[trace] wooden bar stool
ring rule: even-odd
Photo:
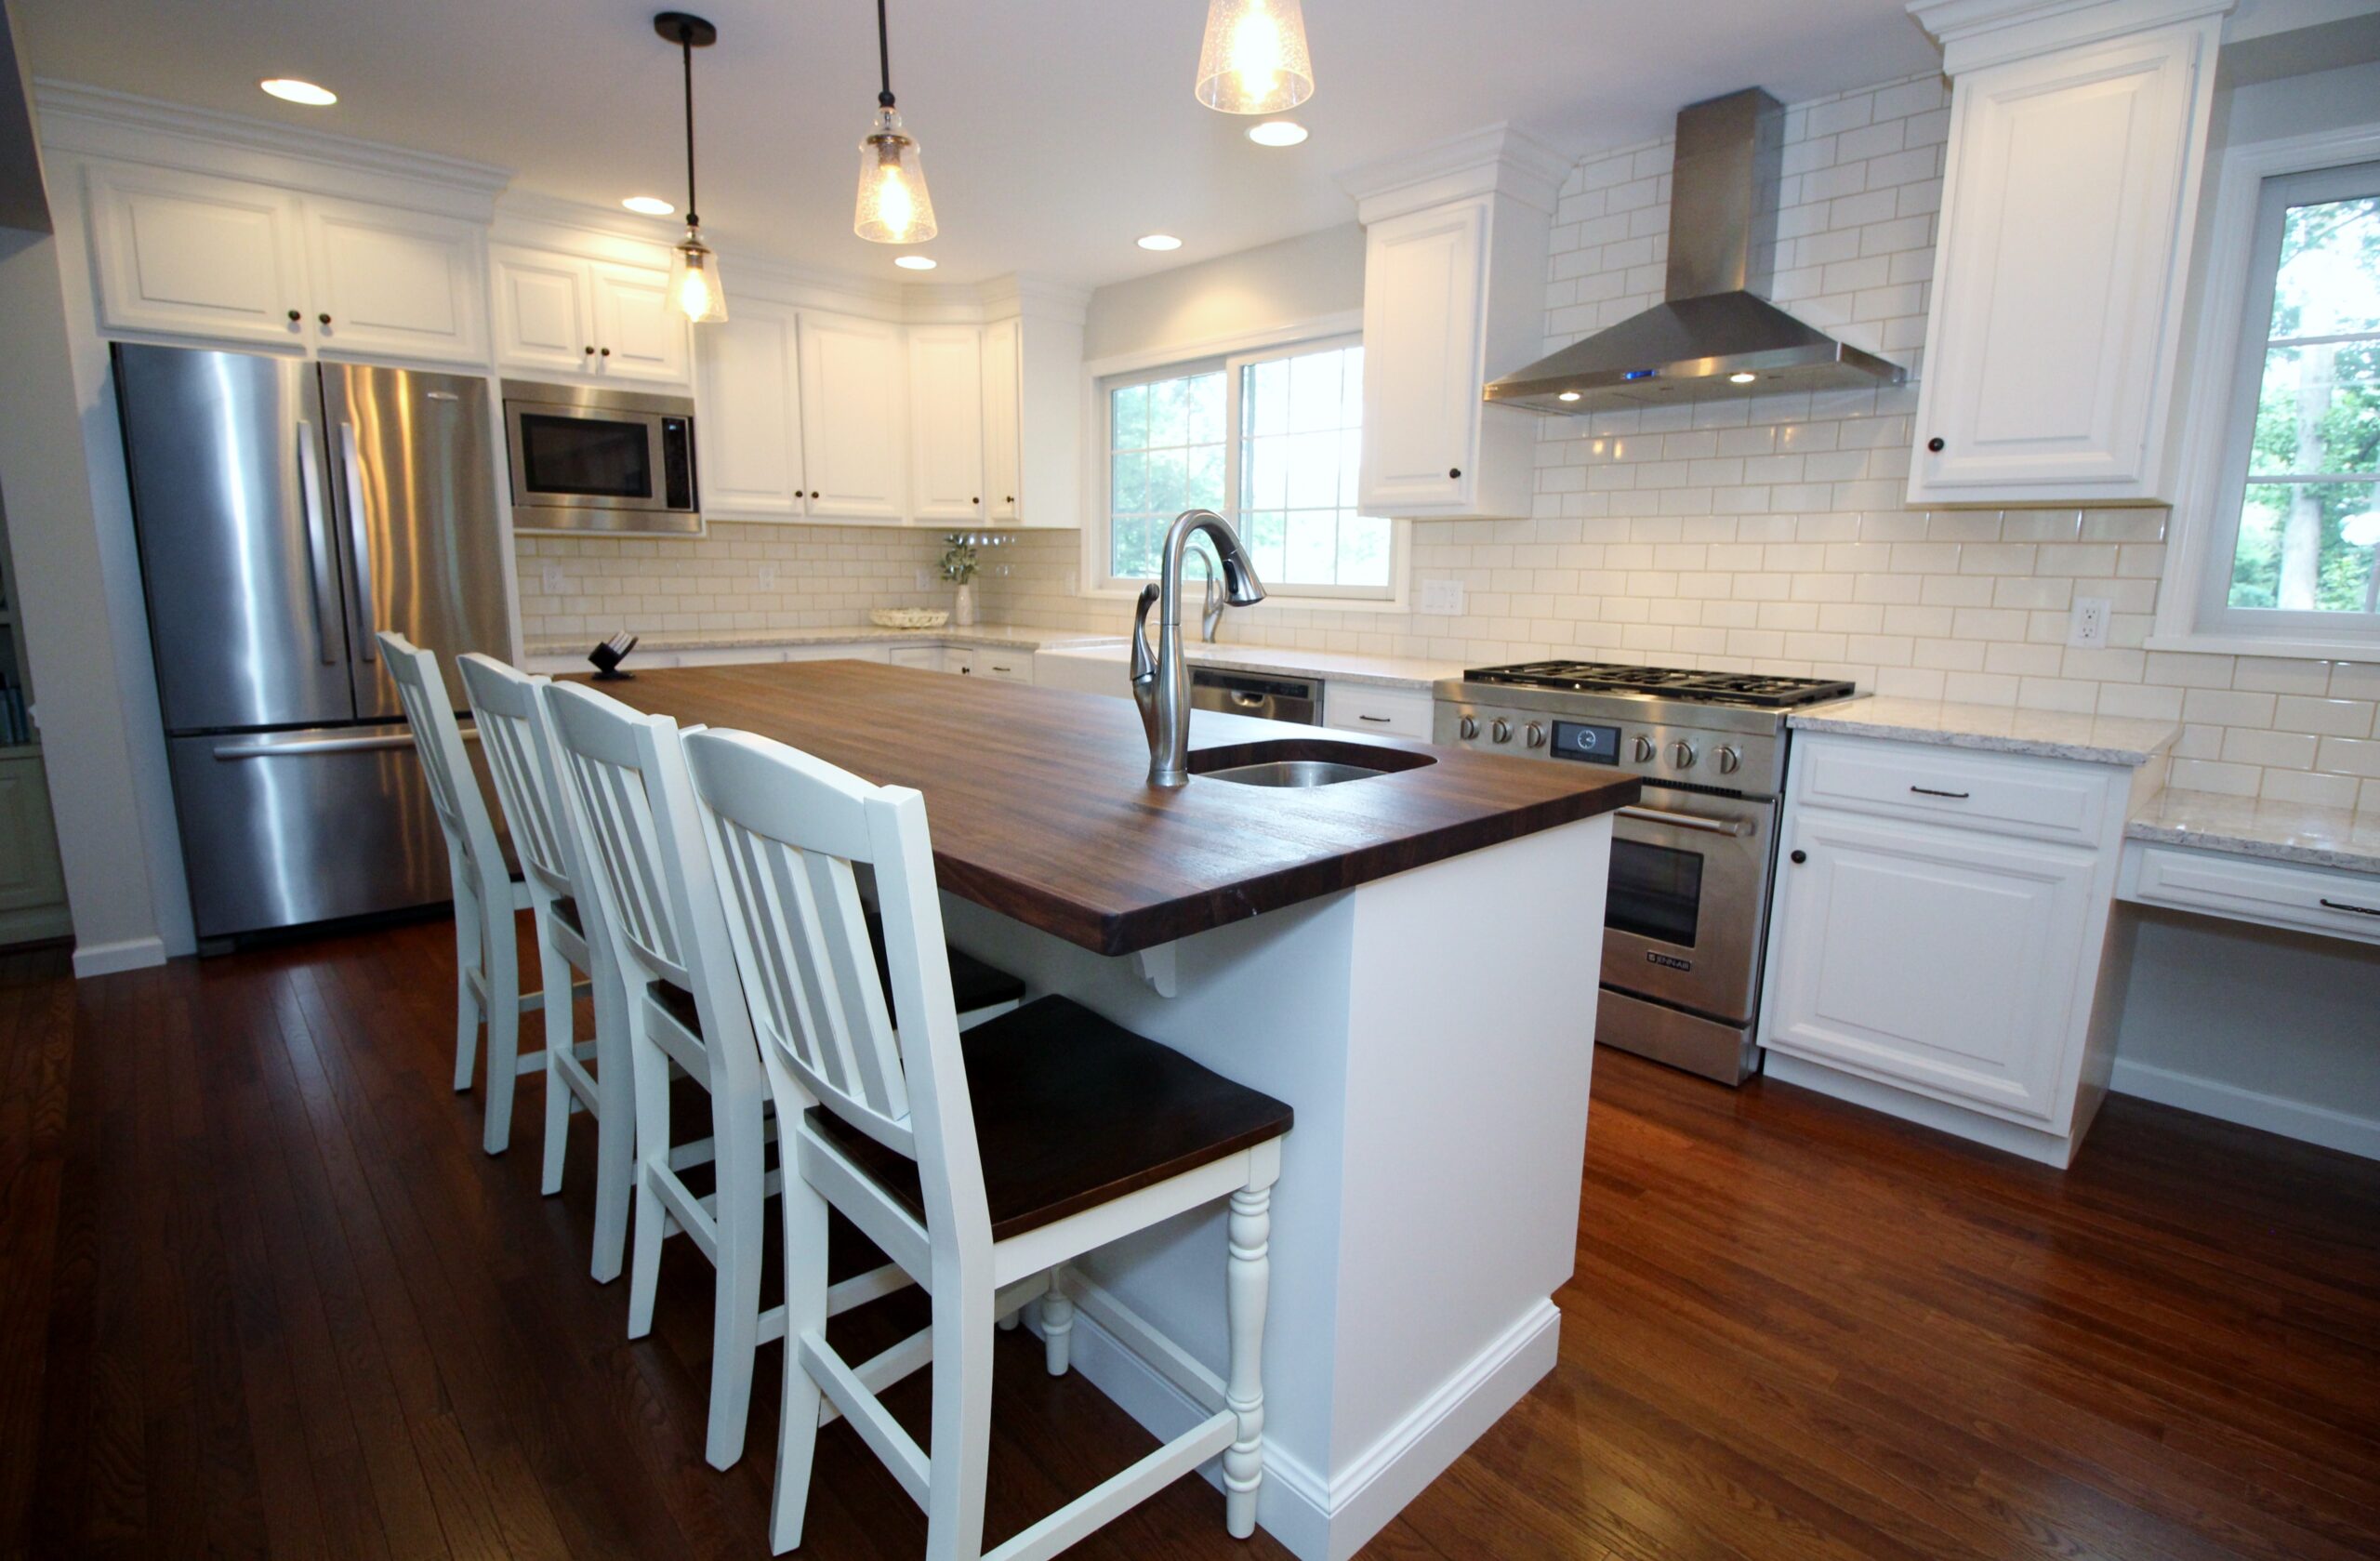
[[[545,989],[547,1092],[542,1191],[549,1197],[562,1189],[571,1115],[581,1108],[593,1117],[597,1131],[596,1190],[591,1273],[600,1283],[613,1280],[624,1266],[633,1172],[634,1098],[623,990],[597,900],[585,892],[584,849],[562,800],[548,714],[536,689],[546,681],[477,652],[456,658],[533,909]],[[574,1005],[549,997],[575,985],[574,971],[585,971],[592,986],[596,1019],[591,1074],[573,1040]]]
[[[549,967],[547,991],[523,994],[520,989],[516,914],[534,903],[526,880],[515,880],[506,861],[433,655],[390,630],[377,634],[398,690],[449,853],[457,946],[457,1033],[454,1087],[458,1092],[471,1087],[479,1030],[483,1024],[489,1039],[483,1146],[492,1156],[508,1148],[515,1078],[546,1068],[545,1052],[519,1052],[520,1014],[559,1005],[566,1026],[573,996],[567,980],[557,991]]]
[[[730,946],[788,1144],[781,1144],[787,1276],[785,1382],[771,1544],[779,1553],[799,1545],[824,1396],[927,1512],[929,1561],[975,1561],[982,1554],[995,1322],[1051,1284],[1049,1367],[1064,1371],[1070,1307],[1078,1304],[1150,1367],[1210,1410],[1207,1420],[997,1548],[993,1561],[1036,1561],[1055,1554],[1216,1454],[1222,1454],[1229,1533],[1251,1534],[1263,1469],[1260,1355],[1268,1281],[1269,1202],[1291,1109],[1060,997],[1045,997],[961,1035],[942,947],[942,922],[923,798],[912,789],[878,787],[813,757],[748,734],[693,732],[682,738],[712,871],[726,895]],[[1079,1254],[1206,1204],[1230,1200],[1225,1288],[1230,1361],[1222,1379],[1107,1294],[1062,1272]],[[856,1369],[826,1343],[828,1205],[843,1212],[932,1297],[931,1327]],[[933,1364],[931,1460],[876,1398],[884,1382],[929,1357]],[[853,868],[874,869],[892,1000],[872,957]]]

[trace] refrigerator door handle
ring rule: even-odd
[[[340,426],[342,476],[346,486],[359,618],[358,657],[369,664],[377,660],[376,626],[373,615],[374,579],[361,476],[361,455],[354,424],[343,421]]]
[[[337,665],[342,648],[334,637],[324,604],[337,601],[337,585],[331,562],[330,540],[324,533],[322,506],[324,495],[312,425],[301,418],[295,424],[311,606],[315,623],[321,664],[328,666]]]
[[[220,744],[212,748],[212,757],[220,761],[225,761],[356,752],[409,747],[414,740],[409,731],[377,735],[274,741],[271,739]],[[465,727],[460,734],[462,742],[475,742],[480,738],[475,727]]]

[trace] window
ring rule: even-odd
[[[2264,179],[2256,218],[2223,472],[2214,496],[2214,548],[2199,616],[2200,626],[2223,633],[2323,638],[2380,633],[2380,163]]]
[[[1391,520],[1360,514],[1355,502],[1362,419],[1362,347],[1354,340],[1333,340],[1168,368],[1103,382],[1107,411],[1108,494],[1105,568],[1110,587],[1155,577],[1166,530],[1181,509],[1202,507],[1223,513],[1242,537],[1268,590],[1280,595],[1388,600],[1395,594],[1396,531]]]

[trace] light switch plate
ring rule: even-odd
[[[2107,645],[2111,607],[2110,599],[2093,597],[2077,597],[2071,603],[2067,644],[2076,648],[2103,648]]]
[[[757,572],[757,582],[759,589],[764,591],[774,591],[777,585],[777,567],[774,561],[764,561],[760,563]]]
[[[930,567],[921,565],[916,568],[914,589],[919,591],[925,591],[932,589],[934,585],[933,573]]]
[[[1452,616],[1461,615],[1465,608],[1465,589],[1461,581],[1435,580],[1421,582],[1418,610],[1422,615]]]
[[[566,594],[568,590],[567,578],[562,566],[555,562],[547,562],[542,568],[542,588],[545,595],[553,596]]]

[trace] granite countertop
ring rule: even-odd
[[[2354,872],[2380,874],[2380,811],[2350,810],[2167,787],[2156,793],[2127,825],[2126,838]]]
[[[1439,680],[1461,677],[1462,664],[1422,659],[1210,642],[1185,639],[1184,653],[1191,663],[1222,670],[1304,675],[1340,682],[1415,689],[1428,693]],[[1085,657],[1111,656],[1120,661],[1127,654],[1127,641],[1111,634],[1095,641],[1041,646]]]
[[[2156,758],[2177,739],[2180,726],[2174,722],[1899,697],[1871,696],[1803,708],[1791,715],[1788,725],[1798,730],[2137,767]]]
[[[830,643],[890,642],[926,644],[962,644],[1035,650],[1076,643],[1115,642],[1115,635],[1014,625],[943,626],[932,629],[896,629],[864,624],[834,627],[742,630],[660,631],[641,635],[640,649],[655,652],[735,649]],[[529,655],[583,655],[601,636],[529,641],[523,653]]]

